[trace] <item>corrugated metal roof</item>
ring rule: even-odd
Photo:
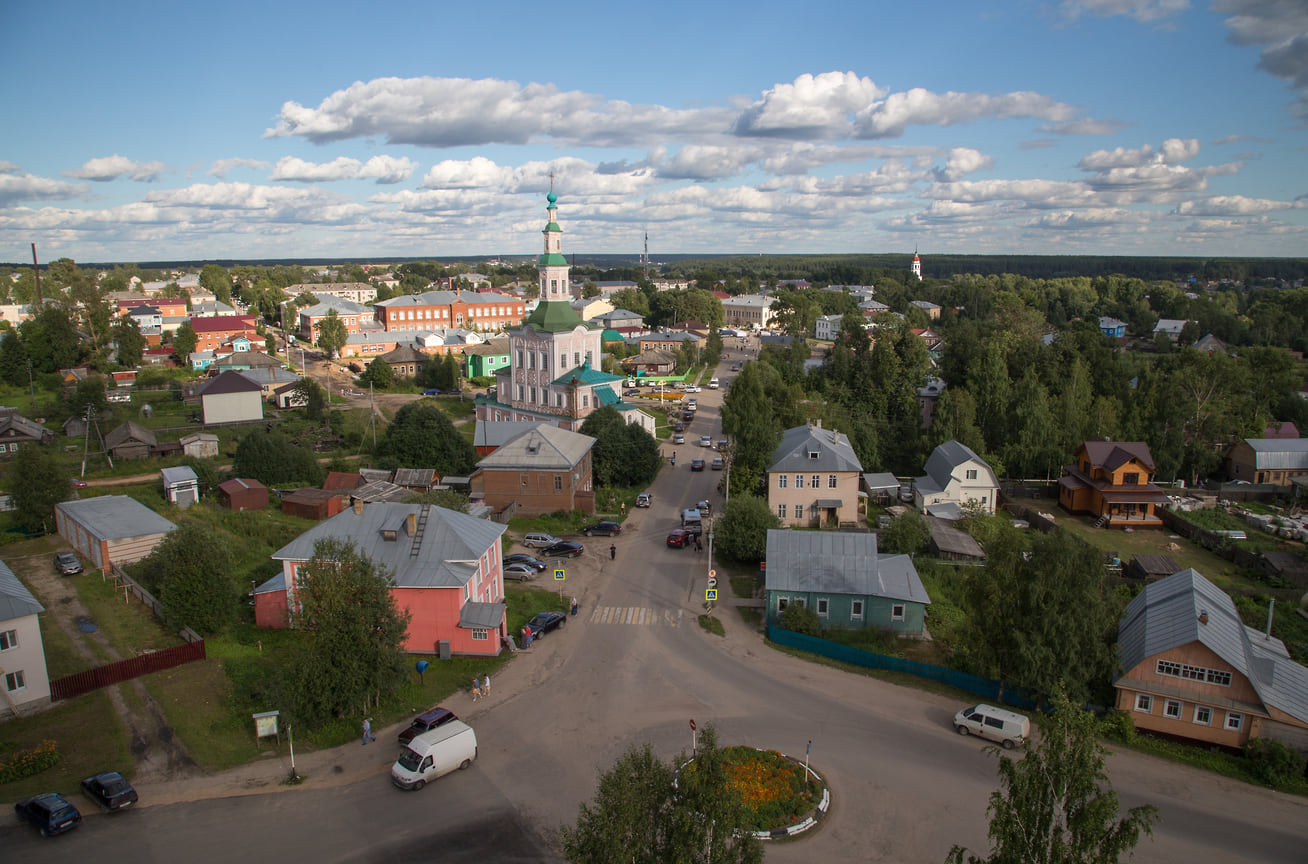
[[[44,608],[4,562],[0,561],[0,621],[5,621],[43,612]]]
[[[1244,441],[1254,452],[1255,468],[1261,470],[1308,470],[1308,439],[1287,439],[1249,438]]]
[[[833,471],[862,473],[862,466],[847,437],[835,430],[805,425],[789,429],[784,432],[780,443],[773,454],[772,464],[767,472],[829,472]]]
[[[1198,641],[1247,678],[1265,705],[1279,709],[1304,722],[1308,722],[1308,669],[1290,660],[1283,643],[1243,624],[1231,598],[1195,570],[1188,568],[1149,585],[1128,605],[1119,625],[1119,654],[1123,670],[1128,673],[1141,662],[1175,648]]]
[[[477,563],[506,529],[503,525],[442,508],[430,507],[417,555],[412,555],[413,539],[403,527],[410,513],[421,519],[422,505],[381,502],[364,505],[360,514],[351,508],[318,524],[273,554],[273,560],[306,561],[313,557],[315,544],[319,539],[334,538],[352,543],[362,556],[393,572],[393,584],[399,587],[458,587],[466,584],[476,572]],[[382,531],[398,529],[398,537],[392,541],[384,538]]]
[[[196,474],[192,468],[188,466],[178,466],[161,469],[161,474],[162,480],[165,485],[170,485],[185,482],[192,482],[198,479]]]
[[[968,447],[955,440],[950,440],[938,445],[927,460],[925,468],[926,474],[915,481],[917,487],[924,492],[942,492],[947,489],[956,469],[969,461],[974,460],[991,475],[991,485],[997,485],[997,481],[989,465]]]
[[[467,602],[460,611],[459,627],[467,629],[475,628],[496,629],[503,622],[506,608],[506,604],[499,602]]]
[[[87,528],[99,540],[116,540],[170,532],[176,529],[176,525],[129,496],[117,495],[73,500],[57,503],[56,509],[62,510],[71,518]]]
[[[770,529],[767,535],[766,590],[784,590],[885,597],[929,604],[930,599],[908,555],[878,556],[876,534]]]
[[[509,440],[477,463],[477,467],[485,469],[554,469],[567,470],[578,464],[596,441],[592,437],[560,428],[551,424],[541,423]]]

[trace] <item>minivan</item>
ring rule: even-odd
[[[708,386],[709,389],[719,389],[719,380],[716,376],[710,379]]]
[[[558,538],[548,533],[542,532],[529,532],[525,536],[522,542],[525,546],[532,548],[542,548],[550,546],[560,542]]]
[[[681,515],[681,525],[684,527],[691,525],[699,526],[702,525],[702,516],[699,509],[684,509]]]
[[[404,749],[392,768],[391,775],[394,784],[402,789],[419,790],[428,782],[456,770],[469,768],[477,756],[477,744],[474,730],[462,721],[454,720],[414,738]]]
[[[1006,750],[1024,744],[1030,733],[1030,721],[1026,716],[1010,711],[985,704],[978,704],[959,711],[954,717],[954,724],[958,733],[965,736],[969,734],[999,742]]]

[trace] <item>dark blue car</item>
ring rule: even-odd
[[[45,793],[22,800],[14,805],[16,814],[22,819],[29,822],[38,828],[43,836],[49,836],[65,832],[74,828],[81,822],[81,815],[78,809],[57,793]]]

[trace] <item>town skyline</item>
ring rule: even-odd
[[[993,9],[939,1],[910,9],[825,2],[797,20],[778,4],[754,4],[748,14],[674,1],[619,24],[593,2],[559,9],[507,3],[441,11],[401,1],[377,7],[374,33],[341,31],[359,10],[341,4],[234,4],[221,19],[204,10],[131,2],[107,10],[81,1],[15,9],[1,93],[18,130],[0,149],[0,260],[24,262],[36,242],[40,258],[99,262],[520,256],[533,254],[542,198],[553,178],[569,248],[585,254],[639,256],[648,231],[651,259],[661,255],[871,253],[1294,257],[1306,247],[1308,14],[1294,4],[1230,0],[1065,0],[1059,3],[1015,2]]]

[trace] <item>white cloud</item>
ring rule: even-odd
[[[1122,15],[1128,16],[1142,23],[1147,23],[1177,14],[1190,8],[1190,0],[1063,0],[1059,8],[1066,18],[1073,19],[1085,14],[1103,17]]]
[[[0,160],[0,175],[18,173],[20,166],[14,163],[4,160]]]
[[[466,161],[454,160],[446,160],[433,165],[428,171],[420,185],[426,189],[455,189],[497,186],[506,183],[512,175],[512,169],[501,167],[491,160],[478,156]]]
[[[889,91],[878,87],[871,79],[860,77],[852,72],[833,72],[816,75],[803,74],[790,83],[778,84],[763,93],[761,98],[740,114],[735,126],[735,133],[742,135],[777,136],[808,138],[846,137],[853,117],[878,102]]]
[[[375,179],[379,185],[391,185],[405,181],[410,177],[418,165],[415,161],[406,157],[394,157],[386,155],[379,155],[370,158],[359,170],[356,176],[361,179]]]
[[[267,161],[239,157],[215,160],[207,173],[220,179],[225,178],[227,173],[236,168],[246,168],[258,170],[267,170],[272,166]]]
[[[662,179],[714,180],[735,176],[761,157],[763,152],[760,148],[698,145],[688,145],[679,149],[677,153],[657,166],[657,173]]]
[[[279,159],[273,169],[269,179],[274,180],[301,182],[319,182],[352,179],[357,176],[361,166],[359,160],[347,157],[339,157],[327,163],[313,163],[290,156]]]
[[[1108,135],[1119,131],[1127,125],[1119,121],[1107,118],[1102,119],[1094,118],[1080,118],[1069,121],[1045,124],[1040,127],[1040,131],[1052,134],[1067,135]]]
[[[1262,49],[1259,64],[1264,71],[1287,82],[1298,94],[1295,111],[1301,119],[1308,120],[1308,5],[1300,0],[1213,0],[1214,11],[1228,16],[1223,22],[1231,32],[1231,39],[1238,44],[1258,46]]]
[[[1133,167],[1156,163],[1170,165],[1192,160],[1201,151],[1198,139],[1168,139],[1155,151],[1151,145],[1145,145],[1136,149],[1116,148],[1112,150],[1100,150],[1092,153],[1082,159],[1078,167],[1086,171],[1103,171],[1116,168]]]
[[[78,184],[26,174],[15,173],[17,165],[13,169],[0,173],[0,207],[7,207],[22,201],[63,200],[88,196],[89,190],[85,184]],[[6,167],[13,163],[5,163]]]
[[[979,203],[1001,201],[1016,202],[1031,208],[1044,209],[1094,206],[1096,202],[1093,190],[1085,182],[1071,181],[1057,181],[1037,179],[999,180],[961,181],[935,184],[923,191],[923,197],[959,203]]]
[[[968,174],[981,170],[994,168],[994,161],[992,157],[988,156],[973,148],[955,147],[950,150],[944,167],[936,171],[936,177],[943,181],[951,181],[960,179]]]
[[[989,118],[1010,118],[1027,117],[1056,122],[1070,121],[1080,113],[1079,109],[1034,92],[1023,91],[992,96],[987,94],[950,92],[939,94],[920,88],[914,88],[909,91],[891,94],[886,99],[859,112],[855,120],[858,136],[865,138],[898,137],[910,125],[928,125],[947,126]]]
[[[1181,202],[1173,212],[1178,215],[1191,216],[1252,216],[1265,214],[1271,212],[1305,208],[1305,203],[1252,198],[1236,195],[1234,196],[1213,196]]]
[[[145,163],[134,161],[115,153],[113,156],[90,159],[78,169],[63,172],[64,176],[98,182],[107,182],[126,176],[133,180],[143,182],[151,182],[169,169],[165,164],[157,161]]]

